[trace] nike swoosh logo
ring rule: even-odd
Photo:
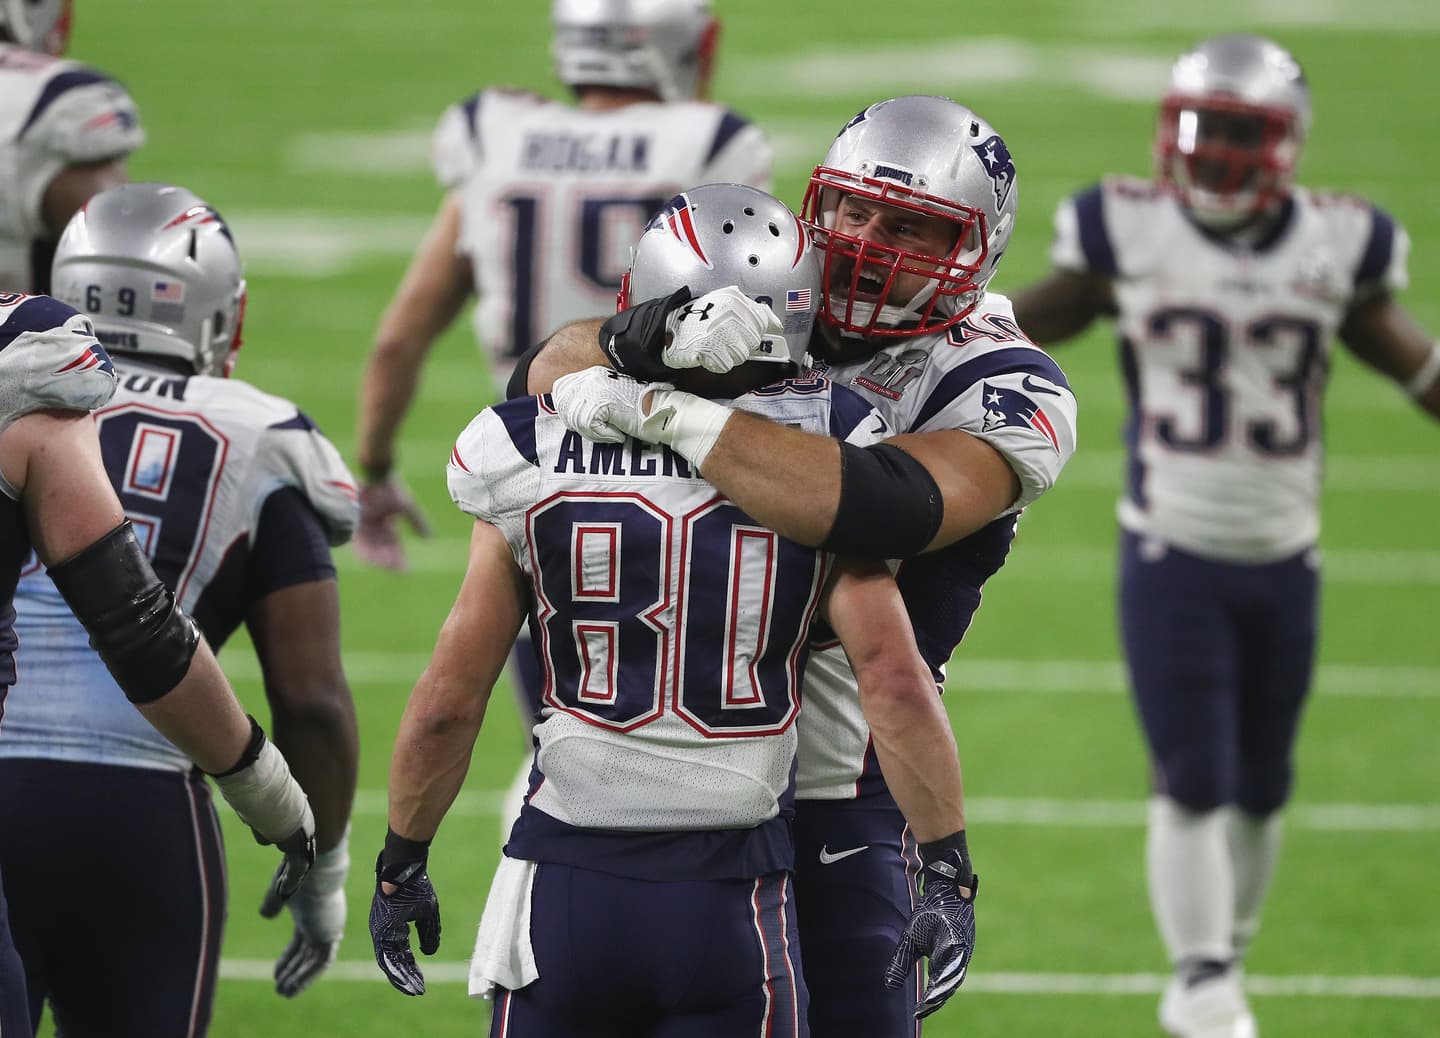
[[[822,865],[826,865],[834,863],[862,852],[868,849],[868,844],[838,852],[832,853],[828,851],[828,846],[823,846],[819,854],[819,859]]]
[[[1049,395],[1061,395],[1058,391],[1044,386],[1038,383],[1032,382],[1032,377],[1027,374],[1022,380],[1022,388],[1033,393],[1039,393]]]

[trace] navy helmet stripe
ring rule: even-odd
[[[1113,249],[1104,220],[1103,192],[1101,186],[1097,185],[1075,196],[1074,205],[1077,217],[1080,242],[1089,269],[1094,273],[1109,277],[1117,276],[1118,268]]]
[[[1068,390],[1070,386],[1063,372],[1051,357],[1037,347],[1008,347],[985,353],[954,368],[940,380],[910,426],[912,430],[923,425],[980,381],[1011,373],[1025,373],[1045,379]]]
[[[532,465],[538,465],[535,428],[539,413],[540,397],[533,396],[507,401],[494,407],[495,413],[501,420],[516,451]]]
[[[707,164],[715,159],[733,137],[749,124],[748,120],[732,111],[727,109],[722,118],[705,160]]]
[[[1372,224],[1369,239],[1355,274],[1355,284],[1359,286],[1378,281],[1382,278],[1392,259],[1396,232],[1394,221],[1386,212],[1378,207],[1372,207]]]
[[[14,310],[0,327],[0,350],[6,348],[18,337],[27,333],[43,333],[62,326],[78,313],[73,307],[47,296],[38,296],[28,299]]]
[[[47,82],[16,137],[22,136],[61,95],[72,89],[97,83],[111,82],[110,78],[99,72],[91,69],[75,69],[64,72]]]
[[[479,111],[483,96],[483,92],[476,92],[462,103],[462,108],[466,116],[469,132],[472,140],[479,146]]]

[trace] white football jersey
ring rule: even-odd
[[[36,275],[32,250],[35,240],[47,237],[41,209],[44,192],[56,174],[71,164],[94,163],[127,155],[142,144],[145,137],[134,102],[122,86],[101,73],[80,64],[0,42],[0,289],[28,292],[48,283],[48,258],[44,258],[45,269]]]
[[[898,340],[870,358],[841,365],[820,365],[820,373],[852,389],[875,407],[898,433],[961,429],[991,444],[1008,460],[1020,479],[1021,495],[1004,516],[957,543],[899,564],[896,575],[922,653],[942,687],[946,665],[979,606],[981,586],[1003,563],[1013,536],[1017,513],[1051,487],[1076,447],[1076,401],[1059,366],[1017,328],[1008,298],[989,292],[969,316],[944,333]],[[812,653],[805,675],[805,710],[799,723],[798,799],[848,799],[882,788],[854,677],[843,650],[831,640]]]
[[[478,337],[491,353],[493,370],[505,377],[517,356],[567,322],[614,310],[622,276],[629,269],[629,251],[652,214],[680,190],[711,182],[732,182],[770,189],[772,150],[761,130],[725,107],[700,101],[641,103],[603,112],[588,111],[526,93],[493,89],[480,92],[444,112],[434,137],[434,165],[441,186],[460,193],[463,215],[458,249],[471,260],[477,302],[474,317]]]
[[[126,360],[114,398],[95,413],[104,461],[121,503],[157,573],[217,647],[242,619],[249,602],[246,555],[255,538],[262,509],[273,492],[291,486],[299,491],[320,516],[331,545],[347,542],[358,520],[357,487],[336,449],[294,404],[238,380],[178,374]],[[19,679],[6,702],[0,756],[24,756],[188,771],[192,763],[143,719],[124,697],[44,570],[33,559],[22,576],[15,601],[20,642]]]
[[[642,443],[596,444],[567,429],[543,396],[508,401],[482,412],[460,436],[449,467],[450,493],[462,510],[499,528],[534,590],[532,625],[544,682],[536,767],[544,778],[529,805],[566,825],[587,829],[657,831],[749,829],[775,817],[792,798],[791,776],[805,649],[833,557],[789,542],[750,519],[668,449]],[[864,445],[890,433],[871,406],[819,378],[786,382],[739,398],[734,405],[774,420]]]
[[[1256,564],[1286,558],[1313,544],[1318,536],[1322,446],[1321,405],[1334,337],[1350,306],[1372,294],[1404,287],[1408,238],[1389,216],[1360,198],[1295,189],[1274,232],[1249,246],[1214,239],[1191,223],[1172,196],[1146,181],[1115,177],[1061,204],[1051,259],[1059,267],[1110,277],[1118,307],[1117,324],[1132,413],[1125,432],[1130,454],[1129,478],[1118,512],[1123,527],[1217,560]]]

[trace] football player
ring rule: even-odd
[[[1241,987],[1240,958],[1255,932],[1279,848],[1281,811],[1291,793],[1294,741],[1312,673],[1317,633],[1321,405],[1334,339],[1403,388],[1428,412],[1440,417],[1440,350],[1394,299],[1406,280],[1407,235],[1389,214],[1358,197],[1317,192],[1294,184],[1294,173],[1311,125],[1310,89],[1295,57],[1267,38],[1225,34],[1203,42],[1178,60],[1159,112],[1153,182],[1113,176],[1063,202],[1057,214],[1052,273],[1015,297],[1020,326],[1045,345],[1065,342],[1105,315],[1115,320],[1130,403],[1128,480],[1121,502],[1120,612],[1132,686],[1153,763],[1154,789],[1149,811],[1147,873],[1155,918],[1175,971],[1159,1008],[1163,1028],[1185,1038],[1241,1038],[1257,1031]]]
[[[102,73],[70,60],[60,59],[70,32],[70,0],[0,0],[0,290],[36,293],[49,292],[50,260],[56,240],[72,215],[98,190],[126,181],[126,157],[143,143],[145,136],[135,104],[123,87]]]
[[[431,663],[408,704],[391,769],[389,828],[371,919],[377,959],[394,986],[411,995],[425,991],[407,936],[413,919],[427,955],[439,947],[438,909],[425,869],[429,843],[461,783],[489,692],[528,605],[544,672],[544,706],[531,789],[494,881],[472,961],[472,995],[499,990],[490,1035],[807,1034],[805,981],[798,971],[790,821],[800,682],[813,618],[823,614],[854,662],[880,761],[920,839],[943,841],[964,828],[955,743],[892,578],[883,563],[841,561],[768,532],[720,495],[678,451],[615,435],[594,443],[565,428],[547,398],[529,397],[484,410],[456,443],[449,470],[452,496],[476,521],[468,573]],[[664,295],[690,283],[766,311],[766,334],[732,374],[691,371],[678,377],[711,394],[743,392],[735,408],[862,445],[885,433],[885,423],[867,403],[822,379],[774,378],[797,370],[820,302],[820,262],[791,211],[761,191],[735,185],[708,185],[673,198],[641,238],[623,297]],[[957,888],[958,854],[926,926],[902,952],[905,972],[917,953],[962,976],[974,930],[970,903]],[[641,384],[605,371],[637,394]]]
[[[978,606],[982,584],[999,568],[1008,552],[1018,514],[1051,486],[1075,447],[1075,401],[1061,369],[1019,331],[1007,299],[986,290],[1013,229],[1017,202],[1016,166],[1002,137],[974,112],[944,97],[909,96],[875,103],[846,123],[810,181],[801,214],[825,255],[825,294],[813,347],[817,372],[860,393],[902,434],[874,447],[844,445],[663,387],[636,401],[618,397],[598,422],[594,399],[612,395],[598,378],[555,394],[557,408],[576,427],[597,435],[608,425],[672,445],[692,460],[703,453],[706,478],[762,524],[799,542],[854,555],[898,559],[929,551],[925,562],[902,565],[897,575],[921,648],[938,682]],[[806,701],[821,700],[800,722],[796,887],[815,1035],[913,1036],[916,1016],[933,1012],[949,993],[933,976],[926,992],[916,974],[896,991],[886,988],[886,959],[911,915],[915,881],[957,849],[969,868],[966,842],[918,847],[879,774],[844,653],[832,644],[812,657],[806,676]],[[733,338],[749,343],[754,333],[725,300],[671,298],[637,306],[628,320],[612,319],[597,344],[595,323],[570,325],[518,367],[512,388],[544,389],[558,372],[604,359],[653,380],[672,377],[666,362],[723,366]]]
[[[612,309],[631,246],[653,213],[681,188],[708,182],[733,182],[769,188],[773,152],[760,129],[726,107],[705,101],[721,28],[708,0],[553,0],[553,52],[556,77],[572,91],[573,105],[521,91],[488,88],[445,110],[434,137],[434,166],[446,196],[380,324],[362,384],[356,452],[362,471],[362,523],[355,542],[362,559],[400,570],[406,561],[396,528],[399,518],[424,531],[424,519],[394,473],[397,437],[429,349],[473,295],[475,328],[502,387],[518,355],[565,322]]]
[[[228,377],[240,342],[246,288],[231,231],[216,211],[187,190],[160,184],[130,184],[100,192],[73,218],[58,244],[53,274],[57,295],[85,313],[114,357],[120,384],[112,400],[94,412],[105,471],[159,578],[217,649],[243,621],[262,664],[274,738],[314,807],[318,854],[305,887],[288,902],[295,934],[275,967],[277,990],[288,997],[303,989],[332,960],[345,919],[346,831],[356,778],[357,742],[354,707],[340,662],[338,595],[330,547],[348,540],[358,518],[357,491],[336,450],[295,405]],[[24,665],[8,700],[0,752],[0,830],[28,838],[0,846],[12,930],[26,969],[33,1018],[47,999],[63,1034],[100,1037],[206,1033],[213,1003],[226,910],[226,877],[220,828],[206,784],[186,755],[127,707],[44,567],[33,563],[21,578],[14,602]],[[136,901],[166,904],[165,926],[135,926]],[[281,905],[268,897],[261,912],[273,916]]]

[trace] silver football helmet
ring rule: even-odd
[[[68,223],[58,243],[52,266],[53,294],[92,319],[101,342],[114,354],[179,358],[197,374],[230,375],[239,346],[247,287],[230,228],[213,208],[186,189],[158,183],[131,183],[98,192]]]
[[[0,35],[6,36],[20,47],[55,55],[62,54],[68,42],[71,20],[71,0],[0,0]]]
[[[1300,65],[1288,51],[1266,38],[1231,33],[1206,40],[1180,57],[1173,68],[1169,88],[1161,107],[1155,149],[1158,178],[1172,190],[1197,221],[1218,231],[1241,226],[1288,195],[1312,117],[1309,89]]]
[[[552,49],[558,79],[573,88],[590,85],[654,90],[665,100],[691,99],[705,95],[720,29],[708,0],[554,0],[552,15],[554,34]]]
[[[623,311],[634,301],[663,297],[687,286],[695,298],[716,289],[734,285],[752,299],[770,306],[783,325],[783,339],[765,341],[750,359],[802,367],[822,294],[821,263],[804,227],[785,204],[757,188],[735,184],[711,184],[692,188],[671,199],[652,219],[633,250],[631,268],[622,280],[618,308]]]
[[[824,273],[827,295],[820,318],[845,332],[867,336],[910,336],[938,331],[957,323],[979,302],[1013,231],[1017,201],[1015,164],[1003,139],[977,114],[946,97],[906,96],[872,104],[844,125],[821,164],[813,171],[800,213],[825,256]],[[911,251],[898,242],[880,243],[847,233],[837,222],[838,206],[847,196],[941,220],[950,225],[949,243],[939,251]],[[906,299],[893,290],[900,275],[925,279],[925,284]]]

